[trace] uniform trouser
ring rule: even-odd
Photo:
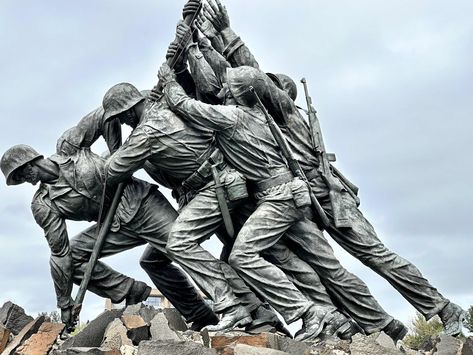
[[[319,277],[312,267],[293,253],[282,240],[281,240],[262,254],[265,259],[275,265],[285,273],[287,277],[308,300],[312,301],[316,304],[329,310],[336,308],[326,290]],[[244,204],[238,206],[238,209],[232,215],[232,217],[236,233],[238,233],[246,221],[256,209],[256,204],[248,199]],[[231,240],[227,237],[221,238],[221,235],[226,236],[225,233],[216,234],[224,245],[222,251],[221,260],[227,262],[235,240]],[[239,292],[240,285],[235,282],[232,286],[235,293]],[[258,295],[258,290],[252,290]]]
[[[429,282],[413,264],[391,251],[381,242],[372,226],[359,209],[353,207],[351,216],[353,228],[347,229],[340,229],[335,227],[332,220],[331,226],[327,230],[331,237],[344,249],[367,266],[384,278],[412,305],[422,314],[429,319],[441,311],[450,301],[443,297]],[[329,198],[321,198],[321,206],[330,214],[332,210]]]
[[[215,190],[215,185],[211,184],[202,190],[182,209],[171,230],[166,248],[169,256],[181,266],[191,277],[205,294],[214,301],[214,309],[215,313],[221,313],[230,308],[241,304],[250,312],[254,310],[262,303],[256,296],[244,283],[236,273],[229,265],[213,256],[199,245],[204,241],[210,238],[222,225],[222,217]],[[230,209],[236,208],[240,203],[229,203]],[[232,290],[234,286],[236,291]]]
[[[141,207],[131,222],[121,225],[119,231],[107,233],[100,257],[104,257],[116,254],[147,243],[149,244],[141,257],[140,264],[160,291],[189,322],[206,317],[212,314],[210,307],[204,301],[183,271],[171,263],[170,259],[166,255],[165,247],[170,229],[178,214],[162,194],[156,189],[152,189],[149,194],[142,202]],[[112,269],[101,261],[96,264],[88,289],[100,296],[109,298],[115,303],[121,302],[127,295],[133,284],[134,280]],[[96,240],[96,224],[70,240],[74,267],[74,283],[80,284]]]
[[[230,263],[240,274],[244,280],[258,290],[283,317],[289,323],[299,318],[307,308],[307,301],[287,279],[282,271],[262,258],[260,254],[275,244],[283,235],[287,243],[294,252],[317,272],[324,285],[335,298],[343,302],[347,309],[354,308],[357,320],[366,332],[370,333],[384,328],[393,319],[381,307],[370,293],[366,285],[358,278],[343,268],[335,257],[332,249],[315,224],[307,219],[303,218],[302,213],[296,209],[293,200],[267,201],[260,204],[256,210],[244,225],[237,238],[230,257]]]

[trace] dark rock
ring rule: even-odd
[[[148,324],[138,315],[124,315],[120,318],[127,329],[127,337],[132,341],[134,345],[138,345],[141,341],[145,340],[149,340],[151,336],[150,333],[150,328]]]
[[[395,348],[387,348],[379,344],[376,340],[379,335],[378,333],[368,336],[364,336],[360,334],[357,334],[352,338],[352,342],[350,346],[350,351],[352,355],[381,355],[379,354],[388,355],[399,355],[403,353]]]
[[[121,355],[121,352],[119,350],[106,348],[102,347],[98,348],[99,347],[72,347],[74,348],[70,348],[61,350],[55,350],[51,352],[51,355],[75,355],[79,354],[98,355]]]
[[[172,330],[179,331],[187,331],[188,329],[187,325],[184,319],[179,312],[179,311],[174,308],[166,308],[163,310],[164,314],[168,320],[169,326]]]
[[[210,349],[203,346],[203,345],[192,342],[179,341],[179,342],[166,341],[154,340],[144,341],[139,344],[138,351],[138,355],[217,355],[217,351],[214,349]]]
[[[459,354],[462,346],[462,342],[458,339],[454,337],[442,334],[438,336],[437,340],[438,340],[436,344],[434,349],[433,354],[438,355],[454,355]]]
[[[473,355],[473,338],[471,337],[469,338],[467,338],[464,343],[463,346],[462,350],[461,355]]]
[[[137,315],[141,316],[146,323],[150,324],[151,320],[159,313],[163,313],[161,309],[158,310],[151,306],[144,306],[139,310],[139,314]]]
[[[45,316],[40,316],[26,325],[21,331],[7,346],[2,355],[13,355],[18,347],[25,341],[38,331],[41,326],[45,320]]]
[[[56,341],[59,335],[64,328],[64,324],[60,323],[56,323],[44,322],[39,328],[37,333],[33,335],[27,340],[16,350],[16,354],[21,355],[43,354],[45,355],[49,352]]]
[[[282,351],[284,351],[292,355],[305,355],[310,347],[310,344],[306,342],[302,342],[294,340],[290,338],[282,336],[278,337],[278,349]]]
[[[435,337],[429,337],[425,339],[424,339],[421,344],[416,350],[425,351],[425,352],[433,350],[437,341],[437,338]]]
[[[151,322],[150,331],[152,341],[153,340],[163,340],[178,341],[182,339],[179,336],[175,331],[170,328],[168,320],[164,313],[158,313]]]
[[[0,312],[0,324],[3,325],[15,335],[19,334],[22,329],[29,323],[34,319],[30,316],[25,314],[25,312],[23,308],[9,301],[1,307]]]
[[[108,325],[115,319],[121,317],[123,310],[115,309],[105,311],[96,318],[90,322],[85,328],[76,335],[72,337],[67,340],[62,344],[61,349],[65,349],[73,347],[94,347],[92,348],[100,347],[104,336],[105,331]]]

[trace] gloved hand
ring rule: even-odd
[[[226,28],[230,27],[230,22],[228,14],[226,9],[224,5],[218,0],[208,0],[208,4],[205,4],[203,11],[206,18],[211,22],[214,27],[216,31],[220,32]]]
[[[76,325],[76,321],[73,319],[72,306],[67,308],[61,309],[61,320],[65,325],[67,334],[73,331],[74,331]]]
[[[148,98],[153,101],[158,102],[162,97],[163,96],[162,91],[159,91],[158,87],[156,84],[150,92]]]
[[[169,66],[167,63],[163,63],[163,64],[159,70],[158,74],[158,78],[163,88],[168,84],[171,82],[175,81],[175,75],[173,71]]]
[[[189,0],[186,4],[183,9],[183,18],[184,18],[188,15],[189,15],[193,16],[197,11],[200,5],[200,1],[198,0]]]
[[[195,23],[196,26],[204,36],[211,40],[216,37],[218,33],[213,25],[211,21],[210,21],[202,14],[200,14],[196,20]]]
[[[191,28],[182,21],[179,21],[176,30],[176,38],[169,46],[166,55],[166,59],[169,61],[170,58],[176,58],[175,61],[174,68],[176,72],[180,72],[184,70],[187,66],[187,45],[192,35]]]

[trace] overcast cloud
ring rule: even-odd
[[[288,73],[296,80],[306,76],[318,111],[328,149],[337,154],[339,168],[361,188],[362,209],[388,246],[416,264],[424,274],[443,294],[466,308],[473,303],[471,222],[473,218],[473,169],[471,156],[473,152],[473,65],[473,1],[463,0],[446,2],[437,0],[370,0],[348,1],[226,0],[232,26],[253,51],[265,71]],[[17,143],[29,144],[45,155],[52,154],[59,135],[100,104],[106,89],[119,82],[128,81],[143,89],[152,87],[170,41],[184,1],[101,0],[64,1],[3,0],[0,5],[0,98],[0,153]],[[0,186],[0,304],[11,299],[32,313],[55,310],[55,294],[49,274],[49,250],[40,229],[33,220],[29,207],[35,188],[30,186],[6,187],[3,177]],[[335,246],[336,253],[347,268],[361,277],[388,312],[405,322],[415,315],[414,310],[388,283]],[[142,248],[106,259],[108,263],[130,276],[150,282],[138,263]],[[93,318],[103,307],[103,300],[88,293],[82,320]],[[86,223],[70,223],[70,236],[85,228]],[[218,242],[206,243],[218,254]],[[306,105],[300,96],[299,104]]]

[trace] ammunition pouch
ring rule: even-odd
[[[292,180],[291,187],[294,202],[297,208],[301,208],[309,206],[312,204],[308,186],[306,182],[305,182],[299,178],[295,178]]]
[[[229,201],[236,201],[244,199],[248,197],[248,190],[246,180],[244,176],[240,173],[235,170],[231,170],[224,176],[224,180],[222,183],[225,189],[226,196]]]

